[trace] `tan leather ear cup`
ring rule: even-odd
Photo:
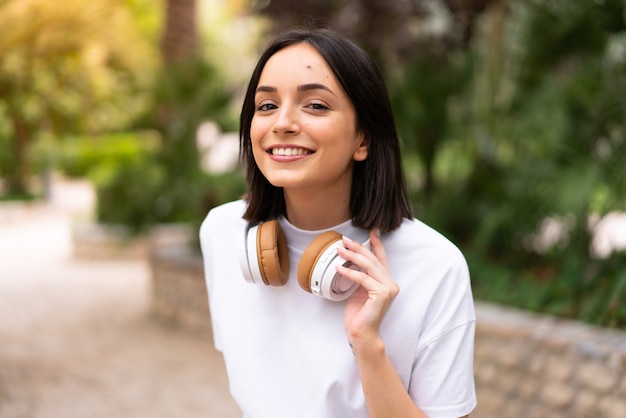
[[[268,221],[260,224],[257,231],[257,254],[263,282],[267,285],[278,286],[282,286],[287,282],[289,270],[289,264],[288,249],[285,235],[277,221]]]
[[[316,237],[309,245],[304,252],[299,263],[297,273],[298,282],[301,287],[308,292],[311,293],[310,281],[313,269],[323,252],[333,243],[342,239],[342,235],[334,231],[327,231]]]

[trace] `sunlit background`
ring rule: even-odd
[[[238,160],[238,114],[246,84],[258,54],[271,35],[294,26],[329,26],[349,36],[373,55],[385,74],[402,142],[406,176],[416,216],[444,233],[463,250],[469,262],[475,299],[621,331],[626,329],[626,4],[623,0],[392,0],[167,0],[0,0],[0,417],[199,416],[231,417],[240,414],[228,396],[224,370],[205,324],[173,317],[155,298],[183,300],[182,305],[200,303],[179,295],[183,286],[164,289],[155,284],[154,247],[163,243],[197,262],[196,230],[209,208],[240,196],[246,190]]]

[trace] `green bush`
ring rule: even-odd
[[[162,202],[159,198],[165,174],[163,168],[157,164],[153,155],[137,155],[133,158],[117,164],[103,163],[91,172],[91,176],[94,180],[97,196],[97,222],[107,224],[124,225],[129,227],[135,233],[142,232],[149,226],[159,221],[160,215],[163,211],[161,207]]]
[[[187,222],[199,226],[209,209],[222,203],[241,197],[245,190],[245,183],[242,175],[238,172],[218,174],[210,174],[198,172],[192,180],[186,183],[181,183],[178,190],[168,190],[171,184],[166,167],[162,165],[155,152],[134,152],[122,161],[103,159],[89,171],[89,176],[95,184],[98,202],[97,209],[97,219],[99,223],[126,225],[134,233],[142,233],[152,226],[160,223]],[[179,209],[174,215],[173,210],[176,203]],[[174,203],[171,198],[178,199]]]
[[[46,159],[52,160],[56,169],[71,177],[91,177],[94,170],[100,170],[102,166],[110,166],[106,170],[111,171],[111,166],[124,165],[136,159],[140,159],[156,153],[161,145],[161,140],[157,131],[137,131],[135,132],[117,132],[89,137],[73,137],[67,138],[50,150],[37,150],[40,157],[37,163],[44,164]]]
[[[605,260],[591,259],[577,260],[572,257],[542,257],[542,265],[512,267],[506,260],[487,259],[483,255],[468,251],[467,255],[472,275],[472,286],[475,298],[556,316],[577,319],[585,322],[609,327],[626,328],[626,306],[623,302],[626,298],[626,253],[622,252],[615,253]]]
[[[590,252],[592,232],[589,226],[590,216],[601,217],[613,211],[626,211],[626,84],[626,35],[625,6],[622,1],[586,2],[555,0],[550,2],[532,1],[514,5],[501,31],[484,31],[486,37],[500,32],[505,40],[479,38],[471,51],[474,72],[472,82],[453,96],[443,88],[441,97],[449,97],[444,110],[448,112],[445,139],[439,144],[432,168],[434,188],[430,191],[423,187],[410,191],[417,215],[452,239],[468,256],[476,298],[613,327],[626,327],[626,252],[615,253],[606,259],[595,259]],[[543,223],[551,219],[560,224],[562,234],[553,242],[538,247],[536,240]],[[419,115],[424,104],[411,106],[406,100],[394,102],[404,107],[397,117],[410,118],[412,113]],[[427,76],[417,67],[406,85]],[[412,171],[408,176],[410,184],[422,184]],[[502,51],[487,50],[486,45],[501,45]],[[399,126],[408,126],[410,122],[400,120]]]

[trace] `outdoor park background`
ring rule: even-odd
[[[93,185],[96,203],[91,221],[106,225],[124,225],[137,234],[146,234],[154,225],[185,222],[197,227],[210,207],[238,197],[245,189],[235,153],[238,111],[247,80],[258,53],[271,34],[296,24],[328,25],[345,33],[375,56],[387,80],[402,141],[406,174],[416,215],[448,236],[468,256],[475,298],[612,328],[626,330],[626,234],[622,226],[626,203],[626,5],[623,0],[485,0],[343,1],[109,0],[64,0],[0,0],[0,198],[6,206],[18,202],[46,202],[57,179],[79,179]]]

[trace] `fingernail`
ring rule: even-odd
[[[345,236],[342,236],[342,239],[346,242],[352,242],[352,241],[349,237]]]

